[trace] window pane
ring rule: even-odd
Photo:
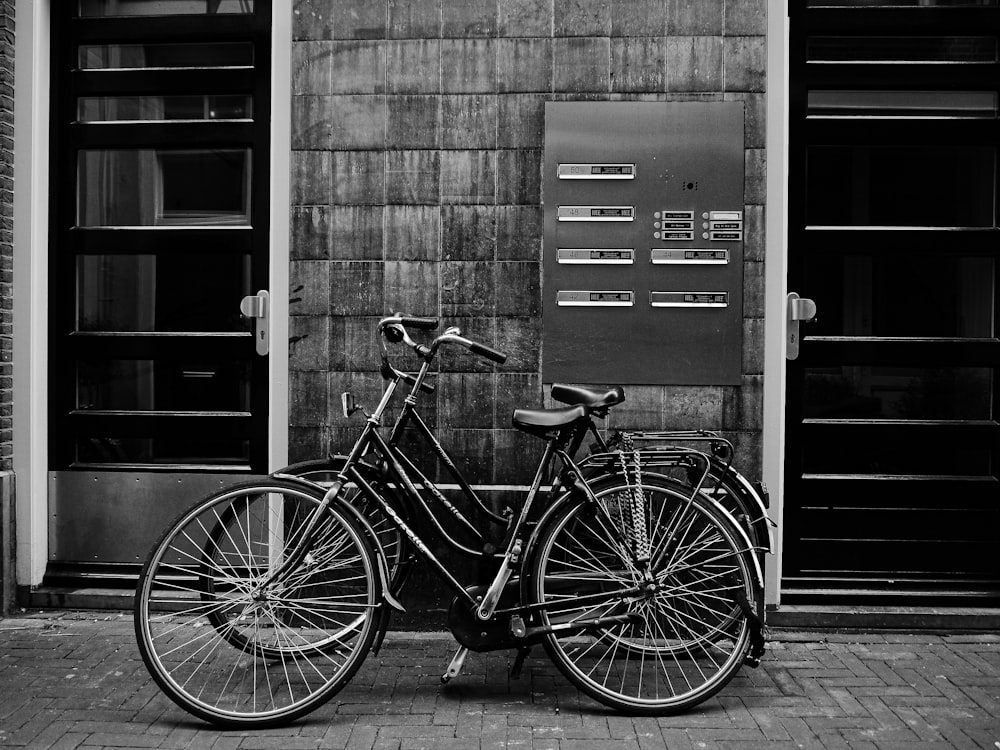
[[[932,146],[918,147],[813,146],[807,152],[807,221],[809,225],[846,226],[926,226],[993,227],[995,199],[994,187],[995,149],[991,147]]]
[[[196,254],[179,253],[175,255],[85,255],[77,258],[77,331],[85,332],[250,332],[250,320],[240,317],[239,301],[250,293],[250,258],[242,255],[202,253]]]
[[[183,150],[121,149],[117,150],[86,150],[80,152],[78,162],[78,187],[77,226],[189,226],[250,225],[250,150]]]
[[[150,411],[208,411],[249,412],[250,363],[245,361],[185,361],[163,360],[84,360],[78,361],[77,390],[77,408],[81,410]]]
[[[993,258],[924,253],[902,256],[816,256],[807,264],[806,281],[807,296],[823,300],[823,313],[804,332],[812,336],[845,336],[990,338],[996,335],[994,328],[996,262]]]
[[[78,122],[143,121],[196,120],[232,120],[252,118],[252,97],[243,95],[222,95],[218,96],[134,96],[82,97],[78,99]]]
[[[992,368],[912,368],[880,366],[844,366],[839,368],[807,369],[805,377],[804,416],[808,418],[833,419],[972,420],[991,419]]]
[[[849,90],[825,90],[808,92],[808,116],[819,117],[966,117],[991,118],[997,115],[997,96],[996,92],[948,91],[871,91]]]
[[[902,62],[951,63],[955,62],[968,63],[995,62],[997,58],[997,42],[995,37],[942,37],[840,36],[818,36],[807,39],[807,60],[811,62],[863,62],[881,63]]]
[[[85,17],[149,16],[186,14],[195,15],[224,14],[252,14],[254,10],[254,0],[79,0],[78,15]]]
[[[123,437],[81,437],[76,439],[76,463],[91,465],[187,465],[200,467],[205,465],[244,466],[249,463],[249,441],[224,437],[215,437],[198,434],[179,439],[155,437],[145,438]]]
[[[200,68],[251,67],[253,63],[253,46],[249,43],[153,43],[149,44],[124,44],[80,45],[79,50],[79,68],[87,70],[174,68]]]

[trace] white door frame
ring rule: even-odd
[[[780,575],[782,560],[784,483],[785,357],[787,270],[787,189],[788,117],[788,0],[767,0],[766,134],[767,175],[766,180],[765,293],[765,347],[763,413],[763,477],[770,494],[770,517],[780,525],[775,529],[775,553],[766,566],[765,601],[770,605],[780,605]]]
[[[13,464],[16,480],[16,581],[19,586],[38,586],[42,581],[48,556],[48,398],[48,264],[50,17],[53,0],[16,0],[14,164],[15,184],[13,212],[14,225],[13,374]],[[269,467],[273,469],[287,464],[288,414],[288,333],[289,183],[292,11],[291,4],[275,2],[272,9],[270,262],[271,348],[269,359]]]

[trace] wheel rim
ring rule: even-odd
[[[599,496],[600,510],[590,503],[578,504],[560,520],[539,552],[541,563],[535,585],[539,601],[566,603],[543,617],[543,625],[557,625],[597,618],[630,616],[628,622],[549,638],[552,655],[571,679],[594,697],[617,706],[654,709],[688,706],[706,698],[723,685],[741,664],[749,636],[747,625],[731,594],[732,587],[747,580],[747,572],[733,537],[701,506],[662,488],[644,487],[646,531],[653,554],[653,570],[645,571],[636,565],[630,551],[628,514],[622,511],[631,491],[620,486]],[[639,589],[638,593],[585,607],[570,603],[571,595]]]
[[[305,560],[281,582],[264,589],[261,584],[294,547],[318,498],[300,490],[269,486],[226,493],[188,513],[155,551],[139,591],[141,638],[155,677],[175,700],[212,718],[261,720],[281,716],[319,701],[341,677],[349,676],[364,654],[373,624],[372,610],[376,607],[372,555],[354,527],[337,514],[327,511],[317,528],[316,542]]]

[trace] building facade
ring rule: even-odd
[[[358,426],[340,415],[341,391],[373,406],[381,388],[373,327],[391,311],[439,317],[509,357],[501,366],[463,355],[443,358],[425,415],[462,468],[497,508],[515,501],[531,477],[538,444],[509,425],[512,408],[545,405],[553,380],[626,385],[627,400],[608,419],[608,429],[714,430],[733,443],[741,472],[768,487],[776,541],[767,562],[767,602],[780,618],[837,617],[834,605],[997,606],[1000,570],[991,549],[1000,534],[999,380],[997,108],[1000,10],[994,0],[918,3],[901,0],[637,0],[612,4],[595,0],[386,0],[81,0],[71,3],[5,2],[4,91],[4,180],[3,271],[2,361],[0,426],[7,491],[4,571],[24,603],[114,606],[159,529],[188,503],[215,486],[347,447]],[[577,225],[562,210],[571,199],[617,222]],[[562,181],[569,163],[631,180]],[[807,321],[788,293],[816,301],[817,323]],[[255,296],[267,319],[240,317],[241,300]],[[562,261],[586,250],[590,268]]]

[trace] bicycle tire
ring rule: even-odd
[[[632,493],[634,486],[620,476],[609,476],[591,483],[598,502],[577,496],[564,501],[549,515],[532,547],[526,593],[531,603],[545,606],[538,619],[541,627],[557,627],[543,642],[550,657],[563,674],[584,693],[614,709],[640,715],[666,715],[686,711],[720,691],[741,667],[750,645],[750,626],[737,602],[736,590],[750,597],[755,580],[745,545],[733,521],[703,496],[680,493],[675,484],[647,475],[642,480],[646,530],[652,554],[652,575],[645,579],[630,550],[628,515],[622,505],[617,512],[613,506]],[[585,604],[573,603],[575,596],[628,589],[643,590],[638,594]],[[576,622],[618,616],[629,621],[581,630],[571,627]]]
[[[142,659],[157,684],[176,704],[200,719],[226,728],[265,728],[283,725],[315,709],[338,692],[357,671],[371,647],[378,630],[377,607],[384,606],[377,557],[371,541],[353,514],[330,505],[318,521],[312,546],[298,567],[263,591],[258,585],[294,548],[311,513],[320,505],[322,494],[298,483],[273,479],[236,485],[208,496],[180,515],[154,546],[138,581],[134,610],[135,631]]]

